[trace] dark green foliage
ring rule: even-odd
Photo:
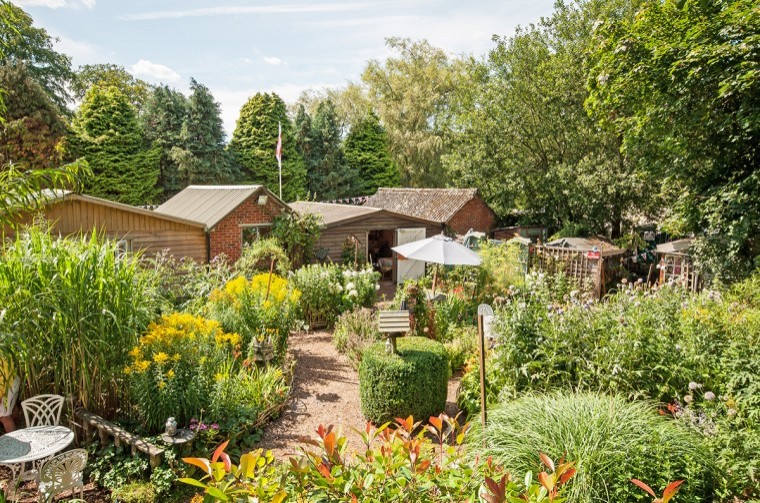
[[[67,88],[74,76],[71,70],[71,58],[54,50],[54,44],[57,40],[50,37],[45,29],[34,27],[32,18],[25,12],[8,1],[2,0],[0,4],[0,65],[7,65],[17,63],[25,63],[32,79],[39,83],[62,114],[66,114],[66,103],[71,99]]]
[[[349,167],[345,160],[341,144],[341,132],[337,115],[333,104],[329,99],[319,103],[313,118],[309,121],[310,125],[308,148],[302,153],[307,169],[309,193],[314,195],[318,200],[331,200],[353,195],[357,189],[357,173]],[[304,127],[307,122],[303,121],[300,126]]]
[[[146,138],[151,145],[160,150],[159,173],[158,183],[163,192],[163,198],[171,197],[186,186],[180,173],[177,163],[172,154],[172,149],[181,144],[182,140],[182,128],[186,119],[188,103],[186,98],[181,93],[166,86],[159,86],[154,88],[145,105],[144,111],[140,118]]]
[[[284,200],[293,201],[306,193],[306,171],[303,160],[296,150],[296,144],[285,104],[279,96],[273,93],[258,93],[250,98],[242,108],[229,148],[234,152],[244,172],[242,176],[252,183],[266,185],[274,194],[279,194],[278,164],[275,155],[278,136],[278,122],[282,127],[283,146],[282,157],[282,195]]]
[[[298,215],[294,212],[282,212],[273,220],[272,235],[287,254],[293,269],[297,269],[303,265],[311,262],[314,257],[315,247],[320,235],[322,225],[319,217],[313,214]]]
[[[397,340],[398,354],[390,355],[385,352],[385,343],[377,343],[364,351],[359,371],[361,406],[364,416],[378,425],[398,417],[405,418],[411,415],[417,418],[425,418],[437,415],[443,411],[446,403],[448,379],[450,375],[448,356],[443,344],[421,337],[402,337]]]
[[[80,66],[71,85],[74,98],[80,101],[84,99],[88,90],[95,85],[102,87],[114,86],[124,93],[141,116],[151,95],[152,86],[143,80],[136,78],[119,65],[106,63]]]
[[[554,459],[563,457],[576,463],[577,472],[569,487],[568,502],[587,503],[604,501],[622,503],[642,501],[640,490],[630,483],[631,478],[639,478],[654,487],[662,488],[674,480],[686,480],[676,500],[692,502],[711,501],[712,464],[709,451],[698,433],[659,414],[655,406],[645,402],[629,402],[621,397],[609,397],[591,394],[557,394],[526,396],[514,401],[502,403],[489,411],[483,456],[491,456],[512,473],[523,473],[536,467],[535,452],[542,452]],[[478,422],[473,422],[474,433],[473,444],[480,445],[483,432]]]
[[[591,60],[594,64],[588,79],[590,89],[589,108],[604,124],[613,127],[622,140],[622,152],[637,162],[642,175],[659,181],[674,211],[671,226],[677,232],[701,234],[696,250],[701,265],[718,279],[731,281],[751,273],[753,260],[760,252],[760,74],[760,11],[755,0],[727,1],[669,0],[660,2],[647,2],[635,18],[606,21],[596,30]]]
[[[220,105],[215,100],[207,87],[191,79],[191,94],[187,101],[187,112],[181,132],[181,148],[175,148],[172,152],[172,158],[178,165],[183,186],[191,184],[220,184],[232,182],[239,178],[232,154],[226,150],[224,132],[220,112]]]
[[[346,161],[352,168],[358,172],[358,178],[361,184],[359,191],[362,195],[370,195],[375,193],[379,187],[394,187],[400,185],[400,175],[389,153],[387,135],[376,114],[370,111],[362,121],[352,126],[344,145]]]
[[[129,204],[140,205],[157,201],[160,193],[157,183],[159,172],[160,149],[156,148],[147,148],[133,107],[125,95],[115,87],[105,88],[94,86],[90,90],[72,122],[72,133],[69,138],[70,150],[76,156],[86,159],[94,175],[85,182],[85,190],[88,194]]]
[[[3,122],[0,126],[0,165],[15,164],[25,169],[33,169],[57,167],[61,161],[60,143],[66,132],[66,123],[60,114],[59,108],[55,105],[40,84],[31,77],[25,65],[17,63],[0,67],[0,87],[5,93],[6,110]]]

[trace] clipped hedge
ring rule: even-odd
[[[450,376],[450,369],[446,348],[440,343],[423,337],[402,337],[397,340],[398,355],[386,354],[385,343],[377,343],[371,346],[364,352],[359,370],[361,409],[367,419],[378,424],[393,420],[398,417],[405,418],[411,415],[417,418],[426,418],[437,415],[443,411],[446,403],[448,380]]]

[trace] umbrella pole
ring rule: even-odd
[[[433,281],[432,292],[433,296],[435,295],[437,279],[438,269],[439,265],[437,263],[435,268]]]

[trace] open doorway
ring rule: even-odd
[[[368,247],[369,257],[375,269],[381,273],[381,281],[385,280],[392,281],[394,277],[393,269],[393,255],[392,246],[394,246],[395,230],[372,230],[368,232]]]

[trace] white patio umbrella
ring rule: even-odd
[[[479,255],[466,247],[451,239],[442,234],[436,236],[394,247],[391,249],[406,259],[415,260],[445,265],[465,265],[478,266],[483,262]],[[433,283],[433,292],[435,292],[437,278],[438,266],[436,266]]]

